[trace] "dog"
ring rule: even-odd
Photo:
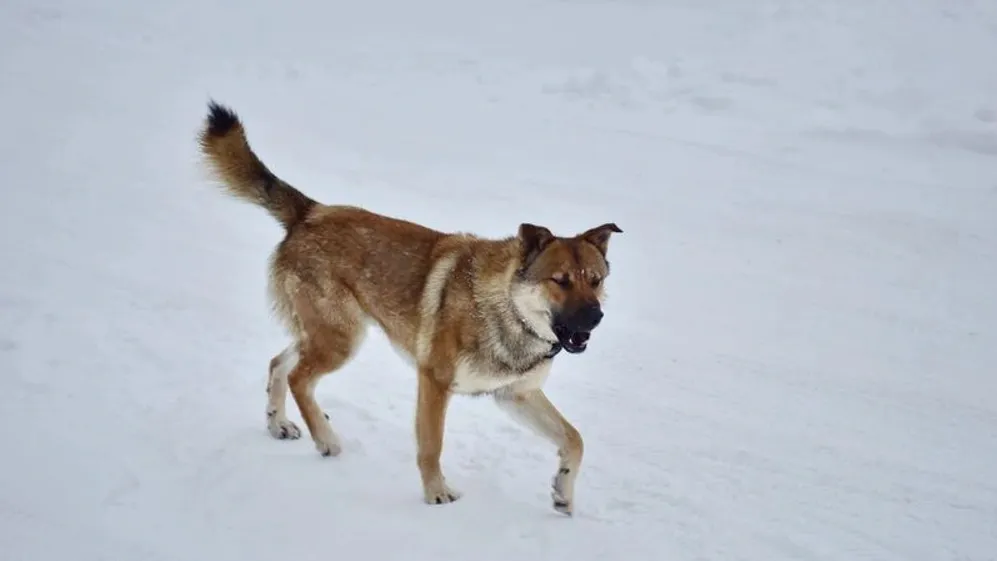
[[[325,457],[341,453],[341,441],[313,396],[316,385],[324,375],[341,369],[357,351],[369,324],[376,324],[418,373],[415,425],[418,465],[425,503],[444,504],[458,500],[462,493],[448,484],[440,466],[446,410],[453,395],[487,395],[516,419],[556,445],[560,462],[552,483],[553,509],[570,517],[574,511],[575,485],[583,457],[583,440],[577,429],[553,405],[542,389],[556,354],[585,352],[591,334],[603,317],[604,286],[611,269],[606,255],[611,234],[623,232],[615,223],[606,223],[570,237],[557,237],[546,227],[522,222],[515,236],[490,240],[465,233],[447,233],[357,207],[320,204],[271,172],[251,149],[242,121],[233,110],[212,100],[198,142],[209,169],[229,194],[262,207],[285,228],[285,235],[270,256],[268,288],[274,311],[291,334],[293,342],[270,361],[266,421],[269,433],[277,439],[298,439],[302,431],[286,417],[285,399],[289,389],[317,449]]]

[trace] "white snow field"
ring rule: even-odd
[[[5,0],[0,6],[0,461],[0,557],[3,561],[510,560],[985,561],[997,558],[997,3],[982,0],[500,0],[233,1]],[[528,220],[568,235],[611,220],[625,231],[611,239],[607,312],[586,353],[556,358],[548,394],[582,433],[587,447],[571,519],[551,509],[548,484],[558,465],[554,448],[484,399],[457,398],[449,414],[442,468],[464,497],[450,506],[423,505],[414,449],[415,374],[375,330],[353,363],[320,384],[317,397],[346,443],[341,457],[321,458],[309,439],[276,442],[264,429],[267,362],[289,342],[265,301],[266,260],[283,231],[264,211],[224,196],[200,166],[195,139],[211,97],[230,106],[244,119],[254,148],[275,172],[322,202],[355,204],[439,228],[503,237]]]

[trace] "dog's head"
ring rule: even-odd
[[[572,237],[558,237],[545,227],[529,224],[521,224],[517,236],[520,243],[520,264],[514,285],[513,299],[524,318],[541,334],[553,335],[568,353],[580,353],[585,350],[591,333],[602,320],[603,283],[609,274],[608,245],[611,234],[623,232],[615,223],[607,223]]]

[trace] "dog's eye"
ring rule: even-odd
[[[553,277],[552,280],[562,288],[567,288],[571,286],[571,282],[568,276],[564,276],[560,277]]]
[[[591,285],[593,288],[597,288],[601,284],[602,280],[603,279],[597,278],[593,278],[591,281]]]

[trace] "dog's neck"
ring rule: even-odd
[[[550,325],[549,309],[538,288],[515,282],[516,260],[510,260],[508,270],[489,278],[478,286],[478,304],[484,308],[483,317],[492,324],[488,332],[496,334],[483,343],[498,364],[511,370],[526,372],[559,353],[561,346]]]

